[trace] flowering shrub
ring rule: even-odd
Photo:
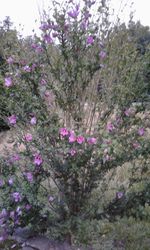
[[[29,225],[39,232],[50,230],[50,225],[59,227],[62,235],[70,240],[77,230],[79,219],[84,219],[91,215],[92,208],[96,212],[99,199],[94,200],[93,204],[88,204],[94,190],[104,178],[108,172],[127,162],[133,162],[132,172],[134,169],[134,161],[142,157],[144,164],[140,170],[142,175],[144,166],[147,172],[148,167],[149,147],[148,129],[145,121],[146,115],[142,120],[138,115],[140,111],[140,107],[136,109],[131,104],[137,92],[132,92],[132,81],[135,75],[126,66],[124,76],[129,75],[127,80],[129,84],[125,95],[122,90],[118,84],[118,78],[109,79],[108,84],[116,82],[115,88],[106,85],[107,76],[112,75],[110,68],[110,63],[113,59],[114,53],[111,49],[115,43],[114,30],[109,32],[108,9],[104,0],[98,8],[99,15],[94,23],[92,19],[92,11],[95,1],[89,1],[83,0],[83,7],[70,1],[62,8],[55,8],[52,19],[44,20],[40,27],[42,32],[41,37],[29,42],[31,54],[26,60],[22,51],[19,60],[11,56],[7,59],[9,69],[3,82],[8,105],[7,109],[11,114],[4,116],[10,127],[15,127],[17,131],[17,142],[14,148],[17,154],[1,158],[1,172],[0,187],[2,195],[0,206],[1,210],[2,240],[12,233],[16,227]],[[126,193],[118,190],[116,194],[116,200],[122,201]],[[134,45],[129,43],[130,50],[133,50],[132,63],[136,53],[132,46]],[[109,36],[111,32],[112,38],[112,46],[109,51]],[[101,77],[102,89],[100,96],[99,82],[99,73]],[[118,55],[119,60],[115,61],[119,69],[121,59]],[[126,100],[126,94],[131,91],[130,99]],[[100,25],[102,16],[106,18],[105,22]],[[19,145],[23,145],[23,150],[19,152]],[[121,52],[127,51],[123,44]],[[118,95],[111,90],[118,89]],[[133,179],[129,183],[133,185]],[[24,49],[28,51],[24,44]],[[107,112],[102,113],[102,109]]]

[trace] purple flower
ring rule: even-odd
[[[45,22],[43,22],[39,28],[40,29],[43,31],[47,31],[50,27],[49,24],[48,24]]]
[[[37,53],[42,53],[43,52],[43,48],[41,46],[37,46],[35,50]]]
[[[116,192],[116,197],[117,199],[121,199],[123,196],[124,195],[123,192]]]
[[[93,36],[88,36],[86,41],[88,45],[90,45],[94,43],[94,39]]]
[[[31,68],[32,70],[33,72],[37,66],[35,63],[33,63]]]
[[[4,208],[3,208],[0,214],[0,218],[5,218],[7,215],[8,214],[6,209]]]
[[[77,138],[77,142],[80,144],[82,144],[85,140],[86,139],[82,136],[78,136]]]
[[[91,16],[90,12],[88,11],[87,10],[84,14],[85,21],[86,20],[88,20]]]
[[[140,136],[143,136],[145,132],[144,128],[139,128],[138,133]]]
[[[11,158],[11,162],[19,161],[20,160],[20,156],[17,154],[13,155]]]
[[[130,109],[126,109],[124,112],[124,113],[127,117],[132,116],[135,114],[135,109],[133,108],[128,108]]]
[[[8,183],[10,186],[13,185],[13,179],[11,177],[8,181]]]
[[[71,11],[68,12],[68,16],[70,16],[70,17],[75,19],[75,17],[76,19],[79,14],[79,5],[80,4],[76,5],[75,9]]]
[[[70,149],[69,153],[70,153],[71,156],[73,156],[78,152],[74,149]]]
[[[36,117],[32,117],[30,121],[31,126],[32,125],[34,125],[38,122],[37,121]]]
[[[18,206],[16,210],[17,216],[18,216],[22,215],[22,211],[20,206]]]
[[[3,227],[5,223],[5,219],[3,218],[1,218],[0,221],[0,227]]]
[[[134,149],[140,149],[140,144],[137,142],[135,142],[131,145],[133,145]]]
[[[24,136],[24,140],[27,142],[31,142],[32,140],[32,134],[28,133]]]
[[[16,123],[17,118],[16,115],[12,114],[14,115],[12,115],[9,117],[8,118],[9,124],[13,125],[17,124]]]
[[[105,154],[104,158],[103,156],[103,161],[104,163],[111,160],[111,156],[110,158],[109,154]]]
[[[3,187],[4,183],[4,182],[1,178],[0,180],[0,187]]]
[[[76,137],[74,131],[70,131],[69,142],[71,143],[76,141]]]
[[[92,8],[90,7],[95,4],[96,1],[93,1],[89,0],[85,2],[87,3],[86,4],[88,8]]]
[[[118,115],[115,120],[115,125],[118,126],[122,124],[122,120]]]
[[[97,140],[96,138],[92,137],[87,139],[88,144],[96,144]]]
[[[26,174],[25,172],[25,175],[27,179],[29,182],[33,182],[33,176],[31,172],[27,172]]]
[[[58,31],[59,27],[59,25],[55,24],[51,24],[51,28],[55,31]]]
[[[86,30],[86,29],[88,25],[87,21],[85,20],[81,22],[83,23],[80,24],[80,27],[83,31]]]
[[[10,214],[10,218],[14,220],[15,216],[15,212],[13,211],[11,211]]]
[[[54,201],[54,197],[53,196],[49,196],[48,199],[49,202],[53,202]]]
[[[53,32],[52,35],[55,39],[58,35],[58,33],[57,32]]]
[[[15,202],[17,202],[21,201],[21,196],[19,192],[14,192],[12,195],[13,198]]]
[[[99,55],[101,59],[105,59],[106,57],[106,52],[105,51],[101,51],[99,54]]]
[[[8,57],[10,58],[6,58],[8,59],[6,60],[8,64],[13,64],[14,63],[14,59],[12,57]]]
[[[61,136],[65,136],[69,134],[69,131],[65,128],[60,128],[59,132]]]
[[[4,85],[7,87],[11,87],[13,84],[11,77],[7,77],[6,76]]]
[[[30,66],[27,65],[23,67],[23,69],[24,71],[29,73],[30,71],[31,73],[31,69]]]
[[[37,153],[34,155],[34,164],[38,166],[40,166],[41,165],[43,161],[41,155]]]
[[[11,249],[15,248],[17,245],[18,244],[13,244],[11,247]]]
[[[39,45],[37,44],[33,44],[30,46],[34,49],[35,49],[36,52],[39,53],[43,52],[43,48]]]
[[[48,44],[52,44],[53,41],[50,35],[45,34],[43,38],[46,43]]]
[[[27,211],[31,209],[33,207],[29,204],[27,204],[26,203],[25,208]]]
[[[1,232],[0,241],[1,242],[5,241],[8,237],[8,235],[6,231],[2,231],[4,232]]]
[[[32,45],[31,43],[31,48],[36,49],[37,48],[37,44],[33,43]]]
[[[108,132],[111,132],[115,129],[113,124],[109,122],[109,124],[108,122],[106,128]]]
[[[43,85],[46,85],[47,83],[47,82],[43,77],[40,82],[42,86]]]

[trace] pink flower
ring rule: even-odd
[[[41,46],[37,46],[35,50],[37,53],[42,53],[43,52],[43,48]]]
[[[40,166],[41,165],[43,161],[41,155],[37,153],[34,155],[34,164],[38,166]]]
[[[48,199],[49,202],[53,202],[54,201],[54,197],[53,196],[49,196]]]
[[[38,45],[34,43],[32,45],[31,43],[31,48],[36,49],[36,48]]]
[[[135,109],[133,108],[128,108],[130,109],[126,109],[124,112],[124,113],[127,117],[132,116],[135,114]]]
[[[107,154],[105,158],[106,160],[107,161],[108,161],[112,158]]]
[[[31,172],[27,172],[26,174],[25,172],[25,175],[27,179],[29,182],[33,182],[33,176]]]
[[[32,125],[34,125],[38,122],[37,121],[36,117],[32,117],[30,121],[31,126]]]
[[[88,45],[90,45],[94,43],[94,39],[93,36],[88,36],[86,41]]]
[[[46,90],[44,94],[46,98],[47,97],[50,97],[51,95],[50,91]]]
[[[47,83],[47,82],[43,77],[40,82],[42,86],[43,85],[46,85]]]
[[[71,156],[73,156],[78,152],[74,149],[70,149],[69,153],[70,153]]]
[[[70,131],[69,142],[71,143],[76,141],[76,137],[74,131]]]
[[[36,68],[38,66],[34,63],[33,62],[31,69],[33,72]]]
[[[21,62],[20,63],[22,66],[26,64],[28,62],[24,59],[19,61]]]
[[[11,87],[13,84],[11,77],[7,77],[6,76],[4,85],[7,87]]]
[[[144,128],[139,128],[138,133],[140,136],[143,136],[145,132]]]
[[[24,136],[24,140],[28,142],[32,141],[32,134],[28,133]]]
[[[8,117],[8,120],[9,124],[14,125],[16,124],[17,119],[16,115],[10,115],[12,116]]]
[[[14,63],[14,59],[11,57],[10,57],[6,60],[8,64],[13,64]]]
[[[129,117],[130,116],[130,112],[128,108],[127,110],[124,111],[124,114]]]
[[[43,48],[39,45],[37,44],[33,44],[30,46],[34,49],[35,49],[36,52],[39,53],[43,52]]]
[[[85,140],[86,139],[82,136],[78,136],[77,138],[77,142],[80,144],[82,144]]]
[[[65,128],[60,128],[59,132],[61,136],[65,136],[69,134],[69,131]]]
[[[20,156],[17,154],[16,154],[12,156],[11,159],[12,162],[19,161],[20,160]]]
[[[112,132],[115,128],[113,124],[109,122],[109,124],[108,122],[106,128],[108,132]]]
[[[105,59],[106,57],[106,52],[105,51],[101,51],[99,54],[99,55],[101,59]]]
[[[121,125],[122,121],[122,120],[118,115],[115,120],[115,122],[116,126],[117,126]]]
[[[96,144],[97,140],[96,138],[92,137],[87,139],[88,144]]]
[[[134,149],[139,149],[140,148],[140,144],[137,142],[135,142],[131,145],[133,145]]]
[[[105,155],[108,154],[108,148],[106,148],[105,147],[104,152]]]

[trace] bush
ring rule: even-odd
[[[108,7],[102,2],[98,9],[98,17],[94,24],[91,18],[93,2],[83,1],[84,6],[75,5],[71,2],[60,10],[60,6],[54,10],[53,18],[44,20],[41,26],[42,34],[41,39],[36,38],[32,47],[34,51],[40,53],[39,57],[29,51],[28,46],[24,45],[31,57],[23,61],[23,53],[17,63],[8,61],[9,69],[4,80],[5,92],[4,102],[7,100],[7,111],[11,114],[5,118],[9,125],[17,128],[17,141],[14,147],[16,154],[1,159],[1,178],[0,182],[2,196],[0,204],[1,208],[2,240],[12,233],[16,227],[28,225],[38,232],[53,231],[55,235],[68,239],[71,243],[79,229],[80,222],[92,214],[97,212],[100,196],[90,205],[90,200],[94,189],[104,180],[107,172],[116,168],[127,162],[137,160],[141,157],[148,160],[150,144],[149,139],[145,136],[147,132],[145,121],[138,116],[139,108],[134,108],[130,105],[136,95],[143,93],[143,87],[134,89],[136,83],[135,76],[139,68],[139,57],[131,70],[129,69],[136,57],[133,44],[128,43],[127,36],[123,34],[126,43],[121,44],[120,55],[115,56],[114,51],[116,44],[114,29],[109,30]],[[99,96],[99,72],[104,80],[108,79],[108,85],[102,85],[102,92]],[[119,79],[123,82],[124,87],[118,85],[117,76],[119,67],[124,68],[123,74]],[[115,78],[111,78],[113,70],[109,64],[114,60],[117,68]],[[129,66],[126,62],[129,59],[128,48],[133,52]],[[125,194],[118,190],[116,199],[120,200]],[[109,183],[105,183],[101,190],[103,198],[103,191],[108,188]],[[99,26],[102,20],[100,13],[107,19]],[[19,145],[23,145],[23,152],[19,151]],[[112,50],[108,41],[111,36]],[[119,87],[118,97],[114,91]],[[114,89],[112,85],[113,81],[117,81]],[[102,116],[101,112],[104,108],[106,112]],[[127,94],[132,92],[128,101]],[[85,227],[86,225],[81,225],[81,229]],[[144,169],[142,164],[141,173]]]

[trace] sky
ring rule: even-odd
[[[51,0],[0,0],[0,21],[4,20],[6,16],[10,16],[11,20],[14,24],[14,27],[24,36],[32,35],[34,29],[37,34],[40,21],[40,17],[43,9],[47,10],[48,6],[51,6]],[[145,25],[146,26],[150,26],[150,1],[148,0],[110,0],[111,2],[111,7],[115,9],[116,13],[119,13],[119,15],[125,22],[128,20],[129,14],[131,9],[134,11],[134,19],[135,21],[140,20],[141,24]],[[130,8],[132,1],[133,3],[132,8],[131,8]],[[125,11],[121,11],[123,8]],[[58,2],[62,0],[57,0]]]

